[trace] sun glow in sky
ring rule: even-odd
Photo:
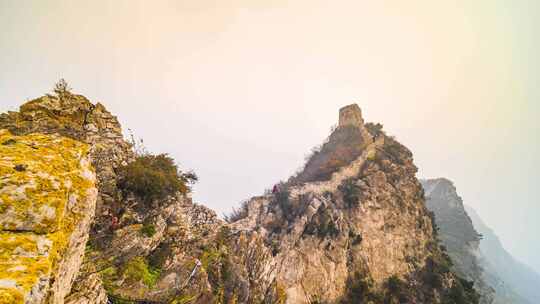
[[[221,213],[227,212],[242,200],[258,194],[302,165],[304,155],[327,136],[331,126],[336,123],[339,107],[354,102],[359,104],[367,121],[382,122],[387,131],[411,149],[421,177],[447,177],[454,181],[466,204],[473,206],[502,239],[508,250],[540,272],[540,190],[538,186],[540,175],[540,122],[540,2],[535,0],[381,1],[260,1],[248,0],[138,1],[0,1],[0,111],[14,110],[23,102],[49,91],[55,81],[64,76],[76,91],[104,104],[154,152],[169,152],[184,167],[195,169],[201,179],[194,192],[195,199]]]

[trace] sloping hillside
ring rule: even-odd
[[[446,248],[453,261],[453,269],[460,275],[475,282],[475,287],[482,295],[482,303],[492,303],[494,290],[487,283],[484,277],[484,272],[478,259],[481,237],[474,227],[472,222],[466,212],[461,198],[452,182],[443,178],[422,180],[421,182],[425,192],[427,208],[434,213],[439,237]]]
[[[466,210],[473,222],[477,230],[482,234],[483,238],[480,244],[481,264],[485,270],[488,278],[488,283],[496,289],[497,295],[495,303],[500,304],[504,303],[527,304],[531,304],[540,303],[540,275],[530,268],[517,260],[505,250],[501,242],[493,230],[486,225],[472,207],[466,206]]]

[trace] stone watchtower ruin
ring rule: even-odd
[[[357,104],[351,104],[341,108],[339,111],[339,119],[338,128],[347,127],[353,126],[359,128],[361,136],[363,139],[364,144],[368,144],[373,142],[373,138],[372,136],[365,127],[361,109]]]
[[[351,126],[363,126],[364,122],[362,117],[362,113],[360,107],[356,104],[352,104],[341,108],[339,111],[339,122],[338,127]]]

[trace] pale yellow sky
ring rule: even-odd
[[[30,1],[0,0],[0,111],[16,108],[21,102],[47,92],[58,78],[65,77],[75,89],[95,101],[101,101],[156,152],[170,152],[183,166],[195,169],[202,178],[195,190],[195,199],[223,213],[243,199],[259,194],[277,180],[284,179],[302,164],[303,157],[311,147],[320,143],[337,120],[338,107],[355,101],[361,106],[367,120],[384,123],[386,130],[408,146],[414,153],[420,177],[447,177],[454,180],[466,203],[474,207],[501,237],[506,247],[520,258],[540,271],[540,220],[539,159],[540,69],[540,2],[531,0],[421,1],[306,1],[207,1]]]

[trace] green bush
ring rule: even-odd
[[[155,235],[156,231],[155,226],[152,224],[146,224],[148,225],[144,225],[140,230],[141,233],[147,237],[151,237]]]
[[[230,230],[226,228],[219,231],[218,236],[215,243],[201,247],[202,253],[198,256],[202,266],[208,277],[208,281],[212,288],[215,299],[214,303],[236,303],[237,297],[239,293],[239,286],[236,280],[238,279],[234,265],[230,254],[231,248],[227,246],[230,236]],[[187,269],[192,269],[193,266],[189,265]]]
[[[383,299],[382,295],[374,291],[373,282],[366,276],[358,272],[356,272],[347,279],[347,288],[345,294],[339,302],[341,304],[366,303],[383,303]]]
[[[340,231],[333,220],[334,219],[330,219],[327,221],[323,221],[319,227],[318,233],[318,237],[322,239],[328,236],[332,238],[336,238],[338,236]]]
[[[184,194],[190,191],[189,184],[197,180],[197,176],[192,172],[182,173],[177,167],[173,159],[166,154],[160,154],[158,155],[142,155],[137,157],[134,161],[119,169],[119,179],[118,187],[125,192],[133,193],[146,201],[151,201],[157,199],[163,199],[169,195],[179,192]]]
[[[315,235],[321,239],[323,239],[327,237],[334,238],[339,235],[340,231],[335,222],[333,218],[331,213],[327,209],[323,208],[319,208],[317,212],[312,218],[311,222],[306,225],[304,230],[303,235],[310,236]]]
[[[101,278],[103,282],[103,284],[105,288],[109,293],[113,291],[115,288],[114,282],[119,279],[118,274],[119,276],[118,269],[114,266],[110,266],[100,271]]]
[[[123,274],[128,281],[135,282],[142,281],[147,287],[152,288],[156,283],[159,278],[160,274],[160,269],[154,268],[148,265],[147,261],[142,257],[136,257],[128,262],[125,266]]]
[[[474,286],[474,281],[468,281],[459,277],[454,283],[448,294],[443,296],[443,304],[478,304],[480,299],[479,294],[475,291]]]
[[[373,124],[375,123],[366,123],[365,126],[370,134],[374,137],[377,137],[382,134],[383,136],[384,134],[383,129],[383,125],[379,123]]]
[[[288,221],[290,221],[294,219],[298,210],[295,208],[295,204],[290,200],[290,193],[288,184],[284,183],[279,183],[279,190],[275,193],[271,203],[272,206],[278,206],[283,213],[283,217]]]
[[[395,275],[389,277],[384,284],[386,291],[385,296],[384,303],[408,303],[407,294],[407,286],[406,282],[405,282]]]
[[[343,197],[343,200],[348,208],[351,208],[358,207],[360,198],[360,189],[355,183],[353,179],[346,179],[342,184],[338,186],[338,190],[342,193]]]

